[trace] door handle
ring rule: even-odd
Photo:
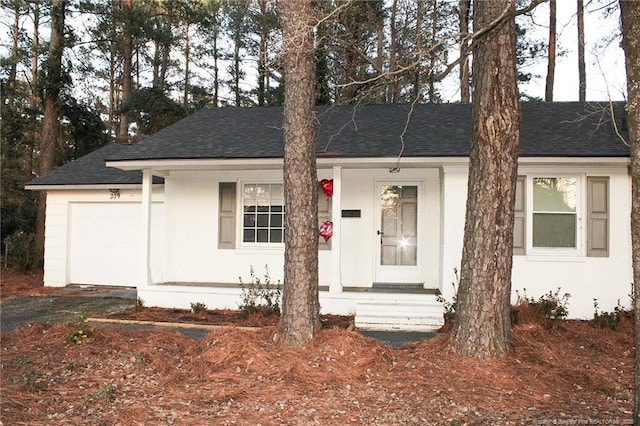
[[[377,235],[383,236],[384,234],[385,233],[379,230],[377,231]]]

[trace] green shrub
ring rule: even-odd
[[[190,303],[191,311],[192,313],[196,314],[203,313],[207,311],[207,306],[203,303],[201,302],[193,303],[194,302]]]
[[[35,234],[22,231],[17,231],[9,236],[4,240],[7,259],[7,265],[15,269],[19,272],[26,272],[33,269],[36,265],[36,247]]]
[[[619,324],[623,318],[632,318],[632,313],[624,309],[618,300],[613,312],[600,312],[597,299],[594,298],[594,315],[593,319],[589,321],[590,325],[597,328],[608,328],[612,330],[617,329]]]
[[[536,299],[526,295],[526,289],[523,290],[523,297],[516,290],[517,298],[517,304],[512,310],[512,323],[514,324],[538,321],[542,322],[546,328],[553,328],[558,321],[565,319],[568,315],[568,302],[570,297],[569,293],[560,294],[560,287],[554,292],[550,291]]]
[[[95,327],[89,326],[88,323],[88,317],[84,314],[80,314],[78,320],[75,324],[75,330],[69,334],[68,338],[69,342],[78,344],[87,338],[92,337],[95,331]]]
[[[256,276],[253,266],[250,266],[250,273],[251,281],[248,283],[244,283],[241,277],[239,277],[240,285],[242,289],[241,298],[239,309],[245,316],[260,312],[266,315],[280,315],[280,303],[282,292],[280,281],[273,283],[271,280],[268,269],[268,265],[265,265],[265,272],[263,280]]]

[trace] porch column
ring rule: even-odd
[[[141,206],[141,243],[140,248],[141,252],[140,263],[141,269],[140,286],[145,287],[151,284],[152,280],[150,263],[151,243],[151,216],[152,194],[152,185],[153,175],[151,170],[143,169],[142,183]]]
[[[342,170],[342,166],[333,166],[333,189],[332,206],[333,240],[331,246],[332,270],[330,289],[330,293],[341,293],[343,289],[341,277],[341,208],[342,188],[341,184]]]

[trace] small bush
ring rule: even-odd
[[[27,233],[23,231],[17,231],[4,240],[8,266],[15,268],[19,272],[26,272],[32,270],[36,265],[36,247],[35,234],[33,233]]]
[[[203,303],[199,302],[195,303],[191,302],[193,303],[190,303],[191,311],[192,313],[197,314],[203,313],[207,311],[207,306]]]
[[[84,340],[94,335],[95,327],[89,326],[88,323],[88,319],[86,315],[82,314],[79,318],[75,325],[75,330],[69,334],[68,338],[69,342],[79,344]]]
[[[452,324],[455,317],[457,306],[457,285],[459,282],[459,276],[457,268],[454,268],[454,273],[457,281],[451,283],[453,290],[453,296],[451,300],[447,300],[440,294],[436,296],[436,301],[442,304],[444,308],[444,318],[445,326]]]
[[[248,283],[244,283],[241,277],[239,277],[240,285],[242,289],[241,302],[238,309],[246,316],[259,312],[268,315],[280,315],[280,303],[282,292],[280,281],[274,284],[271,280],[268,269],[268,265],[265,265],[265,272],[263,280],[256,276],[253,266],[250,266],[250,273],[251,281]]]
[[[142,310],[145,307],[144,300],[137,296],[134,308],[134,310],[138,312]]]
[[[560,287],[554,292],[550,291],[537,299],[526,296],[526,290],[524,288],[522,297],[516,290],[517,298],[516,306],[512,310],[512,323],[515,324],[531,322],[542,322],[546,328],[552,328],[556,325],[558,321],[565,319],[568,315],[568,301],[570,297],[569,293],[560,294]]]
[[[623,319],[632,317],[632,313],[624,309],[618,299],[617,305],[612,312],[600,312],[597,299],[594,298],[594,315],[593,319],[589,321],[590,325],[596,328],[608,328],[612,330],[615,330]]]

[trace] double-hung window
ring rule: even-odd
[[[285,212],[284,207],[284,188],[282,183],[247,183],[239,185],[235,182],[219,182],[219,198],[218,249],[235,249],[238,241],[249,246],[265,246],[284,243]],[[320,185],[318,185],[319,196],[318,201],[318,214],[319,224],[326,220],[331,220],[331,198],[323,194]],[[327,241],[319,237],[319,250],[326,250],[331,248],[331,240]],[[237,215],[238,208],[241,212]]]
[[[605,176],[590,176],[576,175],[572,176],[530,175],[518,177],[514,214],[514,255],[520,255],[528,253],[548,254],[562,253],[595,257],[607,257],[609,253],[609,178]]]
[[[532,234],[532,244],[534,248],[577,248],[578,238],[578,217],[577,213],[578,183],[576,178],[570,177],[534,177],[532,184],[533,189]]]
[[[242,241],[246,243],[284,243],[284,199],[283,184],[243,184],[243,218]]]

